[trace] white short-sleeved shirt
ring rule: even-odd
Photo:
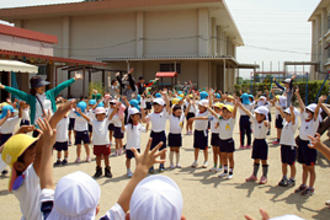
[[[120,127],[121,129],[122,125],[122,120],[120,118],[118,113],[116,113],[112,118],[111,122],[113,123],[115,127]]]
[[[157,133],[160,132],[165,131],[166,123],[166,122],[169,117],[168,111],[164,110],[160,113],[156,113],[154,112],[145,117],[147,118],[145,119],[150,119],[150,121],[152,125],[152,131]]]
[[[256,139],[266,139],[269,128],[264,125],[264,121],[260,122],[262,123],[258,123],[258,121],[256,119],[255,114],[254,116],[250,118],[251,123],[252,121],[252,127],[255,140]]]
[[[234,118],[230,118],[227,120],[223,119],[219,119],[219,135],[220,139],[224,140],[231,139],[233,136],[233,132],[236,120]]]
[[[219,134],[219,126],[216,128],[215,128],[217,124],[218,123],[219,123],[218,117],[216,117],[212,115],[210,116],[209,117],[211,131],[212,133]]]
[[[95,111],[91,109],[87,111],[89,112],[86,113],[86,115],[90,120],[92,120],[96,119],[95,115]]]
[[[102,217],[102,219],[107,220],[125,220],[126,218],[126,214],[123,210],[121,206],[117,203],[106,213],[106,215]]]
[[[31,220],[29,219],[37,220],[41,220],[42,218],[42,214],[40,210],[41,204],[40,199],[41,191],[40,184],[40,180],[35,171],[32,164],[27,167],[27,169],[23,172],[25,178],[23,183],[18,189],[13,191],[13,193],[18,200],[19,200],[20,206],[21,211],[23,216],[22,216],[21,220]]]
[[[69,119],[68,117],[64,117],[66,118],[62,118],[58,123],[56,127],[56,142],[67,142],[69,139],[68,135]]]
[[[76,114],[74,109],[71,109],[69,113],[68,117],[74,119],[76,118]]]
[[[313,120],[307,121],[306,122],[306,118],[305,120],[304,114],[300,114],[301,122],[301,123],[299,131],[299,135],[300,139],[307,141],[309,141],[311,140],[307,137],[310,136],[314,136],[317,131],[317,130],[319,126],[319,120],[314,121],[314,118],[311,119]]]
[[[95,119],[93,119],[90,121],[92,126],[93,126],[92,143],[94,145],[106,145],[110,144],[110,142],[108,132],[108,127],[110,123],[110,122],[107,118],[102,121],[99,121]]]
[[[21,119],[17,116],[13,116],[15,117],[11,117],[7,118],[7,119],[2,125],[1,127],[0,125],[0,133],[3,134],[10,134],[14,133],[15,130],[17,126]]]
[[[281,145],[296,146],[296,144],[294,136],[298,126],[297,125],[297,120],[294,125],[290,122],[288,123],[284,118],[283,122],[283,126],[281,134],[280,143]]]
[[[254,104],[242,104],[249,112],[253,113],[254,106],[252,105]],[[240,107],[239,110],[240,116],[246,116],[247,115]]]
[[[139,122],[137,125],[133,125],[133,127],[132,129],[132,124],[128,124],[125,126],[126,134],[126,138],[127,142],[126,145],[126,149],[137,148],[135,149],[140,149],[140,138],[141,132],[146,132],[146,128],[141,124]]]
[[[196,120],[194,121],[195,123],[195,129],[199,131],[204,131],[208,129],[208,120]],[[207,119],[209,115],[208,111],[206,111],[202,113],[198,112],[195,117],[207,117]]]
[[[75,115],[75,119],[74,128],[75,131],[87,131],[88,129],[88,122],[81,116]]]
[[[184,116],[182,113],[181,117],[177,117],[173,115],[171,115],[169,116],[170,124],[170,133],[175,134],[181,134],[182,130],[181,124],[182,125],[184,120]]]
[[[29,107],[26,108],[22,110],[22,115],[21,119],[24,120],[30,121],[30,111]]]
[[[42,104],[43,108],[46,113],[48,113],[48,111],[50,111],[52,115],[53,113],[52,108],[52,104],[50,100],[47,98],[45,94],[40,95],[38,94],[35,96],[39,98],[39,99]],[[38,100],[36,98],[36,104],[35,102],[36,108],[35,119],[42,118],[43,114],[42,108]]]

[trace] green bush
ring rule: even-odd
[[[104,88],[101,82],[90,82],[89,85],[89,97],[91,97],[94,89],[98,91],[103,97],[104,95]]]
[[[308,103],[312,103],[316,101],[316,97],[320,89],[323,82],[323,80],[316,80],[314,81],[309,81],[308,84]],[[270,90],[270,82],[265,82],[267,83],[258,83],[252,84],[252,94],[255,95],[257,91],[261,91],[263,92],[267,90]],[[251,84],[247,83],[243,83],[245,84],[234,84],[235,92],[238,95],[240,91],[250,93]],[[294,82],[294,87],[298,87],[299,89],[300,94],[305,102],[306,83],[307,82],[299,81],[298,82]],[[330,87],[328,81],[327,81],[324,86],[321,92],[321,95],[324,95],[328,96],[329,88]],[[273,88],[277,88],[274,82],[273,84]],[[295,101],[297,97],[293,96],[293,101]],[[328,104],[329,102],[330,100],[328,100]]]

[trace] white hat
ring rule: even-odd
[[[103,107],[98,107],[95,109],[95,113],[96,115],[99,114],[105,114],[106,112],[105,108]]]
[[[284,80],[283,83],[290,83],[292,81],[290,80],[292,79],[288,78]]]
[[[264,96],[260,96],[259,99],[262,99],[266,101],[268,99]]]
[[[310,104],[305,108],[308,110],[314,113],[317,106],[317,104],[313,103],[311,104]]]
[[[54,201],[54,206],[50,214],[47,219],[50,220],[91,220],[95,218],[96,208],[99,202],[101,193],[100,186],[95,180],[85,173],[78,171],[61,178],[58,183],[55,190]]]
[[[146,178],[139,183],[135,189],[131,198],[130,205],[130,220],[169,220],[180,220],[182,215],[183,204],[183,200],[181,192],[178,186],[173,180],[168,177],[161,175],[154,175]]]
[[[198,105],[205,107],[207,107],[209,105],[209,101],[207,99],[203,99],[204,100],[200,100],[198,103]]]
[[[304,220],[304,219],[295,215],[290,214],[288,215],[281,216],[277,217],[271,218],[268,220]]]
[[[164,100],[161,98],[155,98],[153,101],[153,103],[160,104],[158,105],[164,106],[165,104]]]
[[[268,108],[264,106],[262,106],[258,107],[255,111],[255,113],[262,114],[266,116],[267,119],[267,117],[269,112]]]
[[[141,112],[136,108],[134,107],[130,107],[128,110],[128,115],[133,115]]]
[[[296,117],[300,115],[298,114],[300,114],[298,110],[294,107],[294,113]],[[290,114],[291,116],[291,111],[289,107],[285,109],[284,112],[285,113]]]

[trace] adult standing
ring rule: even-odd
[[[121,92],[122,96],[126,96],[128,100],[129,101],[135,97],[137,96],[137,94],[138,90],[133,77],[132,76],[133,71],[134,73],[134,68],[132,68],[127,72],[129,73],[125,74],[121,79],[119,71],[118,73],[116,73],[117,82],[118,80],[121,90]]]

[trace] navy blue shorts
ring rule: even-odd
[[[69,130],[74,130],[75,118],[69,118]]]
[[[56,142],[54,145],[54,149],[58,151],[67,151],[68,149],[68,142]]]
[[[275,123],[275,127],[278,129],[282,129],[283,127],[283,119],[281,115],[279,114],[276,118]]]
[[[308,147],[309,141],[307,141],[300,139],[299,135],[296,139],[296,143],[298,147],[297,151],[297,155],[298,161],[299,163],[307,165],[308,166],[314,166],[317,158],[317,151],[316,149],[312,149]]]
[[[135,158],[133,151],[132,151],[128,149],[126,151],[126,158],[129,159]],[[140,153],[140,149],[136,149],[139,153]]]
[[[20,123],[20,126],[29,125],[30,125],[30,121],[28,120],[22,119]]]
[[[219,134],[217,133],[212,133],[211,136],[211,145],[214,146],[219,147],[220,145],[220,141]]]
[[[219,138],[220,140],[220,152],[225,153],[233,153],[235,150],[235,143],[233,139],[232,138],[224,140],[223,140]]]
[[[204,150],[208,148],[208,130],[202,131],[198,130],[194,130],[194,148],[198,148],[199,149]]]
[[[159,132],[155,132],[151,131],[150,136],[152,139],[151,147],[150,148],[151,150],[157,146],[160,142],[163,142],[163,144],[161,148],[159,150],[165,149],[166,147],[166,136],[165,131]]]
[[[252,159],[256,159],[267,160],[268,156],[268,145],[265,139],[254,139],[252,153]]]
[[[93,126],[89,124],[88,125],[88,130],[90,133],[93,132]]]
[[[173,147],[181,147],[182,145],[182,135],[180,134],[175,134],[169,133],[168,138],[168,146]]]
[[[193,112],[189,112],[186,117],[187,121],[191,118],[195,117],[195,114]]]
[[[112,122],[110,125],[109,123],[108,130],[110,131],[114,131],[115,126],[114,125]]]
[[[7,140],[13,135],[11,134],[0,134],[0,146],[2,146],[6,141],[7,143]]]
[[[113,136],[117,139],[123,139],[124,137],[124,133],[122,131],[121,127],[114,127],[114,132]]]
[[[294,164],[296,160],[297,152],[296,147],[292,146],[285,145],[281,145],[281,159],[282,163],[291,165],[295,165]]]
[[[75,141],[75,145],[81,144],[83,141],[83,144],[90,144],[90,140],[89,136],[88,131],[76,131],[75,134],[76,132]]]

